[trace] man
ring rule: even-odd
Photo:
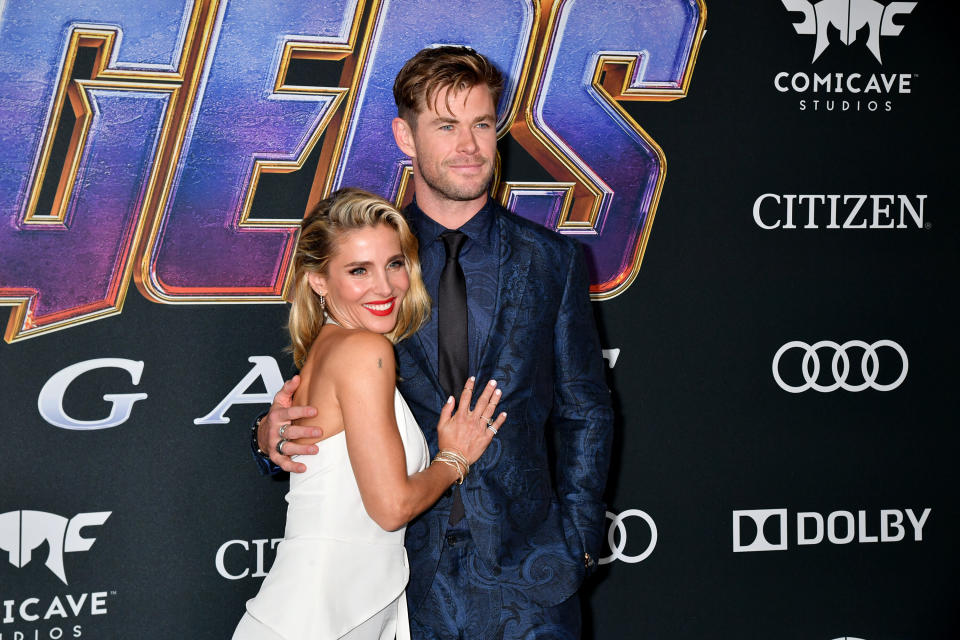
[[[432,452],[437,450],[435,426],[442,403],[471,375],[498,381],[508,422],[460,486],[447,492],[434,507],[410,523],[405,537],[412,573],[407,592],[413,635],[418,638],[577,638],[581,630],[577,591],[585,574],[595,567],[606,509],[601,501],[609,461],[613,419],[598,340],[589,303],[587,274],[577,242],[510,213],[488,197],[496,153],[495,108],[502,89],[502,76],[485,57],[468,48],[446,46],[419,51],[401,70],[393,87],[399,115],[392,123],[395,141],[412,162],[415,200],[404,212],[419,239],[423,278],[435,304],[429,325],[397,347],[399,388],[424,431]],[[315,413],[308,407],[290,407],[296,378],[280,390],[269,413],[258,422],[255,445],[286,471],[302,471],[304,466],[277,452],[280,426]],[[317,437],[320,432],[310,427],[286,426],[285,438]],[[283,445],[283,454],[309,454],[317,448],[290,442]],[[547,450],[554,441],[553,467]]]

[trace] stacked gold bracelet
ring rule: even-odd
[[[465,477],[469,471],[470,465],[464,456],[459,451],[448,449],[441,449],[434,458],[432,462],[440,462],[456,469],[459,477],[457,481],[458,485],[463,483]]]

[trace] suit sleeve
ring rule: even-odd
[[[551,418],[556,449],[556,486],[566,524],[573,526],[580,538],[585,552],[596,560],[600,550],[606,508],[602,498],[607,478],[613,435],[613,416],[610,394],[605,381],[602,355],[589,297],[587,272],[579,245],[574,244],[571,250],[568,270],[554,336],[555,395]]]

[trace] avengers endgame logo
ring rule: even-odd
[[[811,65],[816,63],[831,46],[846,45],[851,51],[849,55],[857,61],[856,66],[872,63],[865,71],[843,72],[818,66],[803,70],[781,71],[775,74],[773,84],[777,92],[796,97],[800,111],[888,112],[893,110],[896,97],[910,94],[916,74],[876,69],[885,63],[881,50],[884,41],[901,35],[905,28],[905,20],[919,3],[895,1],[883,3],[875,0],[780,0],[794,20],[792,27],[796,34],[809,41],[812,51]]]
[[[494,176],[493,195],[517,214],[580,239],[588,254],[594,298],[603,299],[622,293],[636,277],[665,179],[665,154],[618,103],[627,100],[673,100],[686,96],[706,22],[704,0],[558,0],[544,10],[533,0],[282,2],[259,0],[122,0],[108,2],[0,2],[0,235],[0,303],[14,307],[4,335],[8,343],[120,312],[131,280],[143,296],[157,303],[283,303],[288,289],[296,235],[305,207],[342,185],[364,188],[402,204],[409,196],[410,161],[394,145],[390,123],[396,112],[390,86],[405,61],[424,46],[463,43],[485,54],[506,74],[506,85],[498,110],[497,133],[512,136],[553,176],[551,181],[529,182],[521,176]],[[257,196],[258,183],[303,169],[308,162],[316,171],[306,177],[297,210],[285,211]],[[320,65],[339,80],[311,83],[303,65]]]

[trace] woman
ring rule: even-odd
[[[385,200],[359,190],[345,188],[319,204],[303,222],[294,262],[294,289],[289,324],[294,360],[301,369],[301,381],[294,402],[319,409],[310,423],[323,429],[318,454],[301,458],[308,470],[291,476],[285,537],[272,568],[234,633],[234,640],[288,638],[409,639],[404,590],[409,574],[403,542],[406,523],[433,504],[452,483],[461,481],[507,417],[502,413],[493,420],[500,393],[490,380],[470,411],[474,380],[467,380],[456,413],[452,396],[445,402],[437,428],[440,451],[429,466],[426,442],[408,407],[395,388],[396,372],[392,343],[413,334],[428,318],[430,303],[421,279],[415,239],[401,214]]]

